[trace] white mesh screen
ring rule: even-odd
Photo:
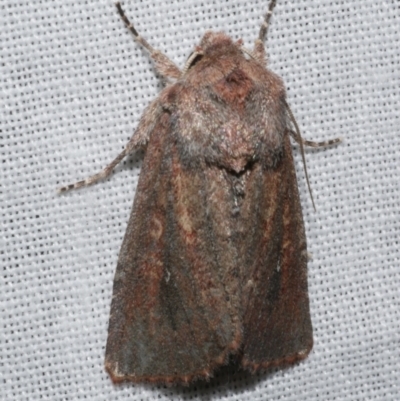
[[[114,270],[135,191],[142,155],[130,156],[109,179],[92,187],[57,196],[56,188],[98,172],[119,153],[131,135],[145,106],[157,95],[161,86],[147,53],[136,44],[118,16],[112,1],[85,0],[19,1],[3,0],[0,5],[1,155],[2,238],[1,243],[1,323],[0,400],[303,400],[399,400],[400,342],[400,199],[400,116],[400,10],[398,1],[356,0],[278,0],[267,43],[271,67],[286,83],[289,102],[306,139],[319,140],[343,136],[344,143],[333,148],[306,152],[311,183],[317,209],[314,213],[306,186],[299,150],[294,148],[309,249],[314,258],[309,262],[309,285],[315,345],[308,359],[295,367],[253,377],[223,369],[211,383],[198,383],[186,389],[168,389],[161,386],[131,385],[113,386],[103,367],[103,363]],[[251,48],[268,5],[267,0],[175,0],[172,4],[155,0],[125,1],[123,7],[141,35],[181,66],[207,29],[222,30],[243,41]]]

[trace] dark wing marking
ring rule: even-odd
[[[224,179],[221,170],[208,168],[194,170],[182,165],[175,141],[171,136],[170,115],[164,114],[152,134],[146,153],[131,216],[120,253],[114,284],[105,365],[113,380],[117,382],[125,380],[167,383],[187,382],[197,378],[210,376],[216,367],[227,362],[228,353],[239,349],[241,334],[238,309],[238,275],[231,274],[235,266],[229,262],[235,257],[232,245],[227,239],[229,228],[217,225],[226,218],[226,214],[219,215],[222,199],[231,196],[226,186],[220,185]],[[225,253],[232,253],[225,259],[219,256]]]
[[[284,134],[282,158],[274,169],[264,168],[259,165],[255,166],[246,182],[248,189],[244,192],[249,195],[242,207],[242,221],[243,231],[247,233],[238,245],[243,247],[240,253],[243,258],[242,264],[247,269],[241,272],[243,287],[243,348],[242,365],[250,370],[291,363],[306,357],[310,351],[313,343],[307,287],[307,257],[305,233],[289,136]]]

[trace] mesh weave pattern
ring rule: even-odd
[[[312,210],[298,150],[294,145],[309,251],[314,256],[309,265],[309,286],[315,341],[314,350],[306,361],[292,368],[254,377],[223,368],[214,380],[185,389],[137,385],[113,386],[104,370],[103,361],[114,270],[140,171],[140,153],[126,159],[110,179],[89,188],[57,196],[56,188],[96,173],[117,155],[131,135],[145,106],[156,96],[162,86],[145,51],[135,44],[110,1],[84,0],[20,1],[3,0],[0,5],[1,157],[1,206],[0,379],[0,400],[219,400],[400,400],[400,212],[400,116],[400,9],[397,0],[320,0],[278,1],[267,42],[271,69],[285,79],[289,102],[306,139],[321,140],[342,136],[345,143],[330,149],[305,151],[317,212]],[[138,30],[154,47],[161,49],[181,67],[206,29],[222,30],[252,46],[268,2],[264,0],[175,0],[172,4],[155,0],[127,1],[122,5]]]

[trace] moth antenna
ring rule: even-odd
[[[276,4],[276,0],[271,0],[269,4],[268,10],[264,17],[264,20],[260,28],[259,35],[255,42],[253,52],[254,58],[263,63],[263,65],[266,61],[266,53],[264,43],[267,36],[269,26],[271,17],[273,13],[273,9],[275,8]]]
[[[291,110],[285,99],[284,103],[290,118],[295,128],[296,132],[290,131],[290,133],[295,140],[300,146],[302,159],[306,178],[306,180],[309,192],[312,202],[314,210],[315,211],[317,210],[316,209],[309,179],[306,163],[304,148],[303,139],[302,139],[299,127]]]
[[[273,12],[273,10],[276,5],[276,0],[271,0],[269,5],[268,10],[264,17],[264,20],[260,28],[259,35],[258,39],[263,42],[264,42],[267,36],[269,25],[270,20]]]
[[[118,12],[125,25],[134,36],[136,41],[146,49],[148,50],[152,58],[155,62],[156,68],[161,75],[166,78],[180,78],[181,72],[174,62],[172,61],[165,55],[160,51],[152,47],[137,31],[134,26],[129,20],[126,16],[121,6],[120,2],[116,2],[115,4]]]
[[[121,6],[120,2],[116,2],[115,4],[119,14],[121,18],[126,26],[134,36],[136,41],[138,42],[151,53],[151,54],[155,52],[155,49],[142,37],[139,34],[136,30],[133,25],[126,16]]]

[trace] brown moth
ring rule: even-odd
[[[287,103],[282,79],[266,68],[266,54],[263,43],[276,1],[272,0],[252,51],[245,49],[241,40],[235,42],[222,32],[207,32],[181,70],[161,52],[152,48],[137,32],[117,3],[118,12],[139,43],[148,49],[160,75],[172,81],[146,109],[133,136],[122,153],[100,173],[84,181],[65,187],[61,191],[91,184],[107,176],[126,155],[138,149],[146,150],[132,211],[120,253],[115,277],[106,351],[105,366],[114,382],[126,381],[174,384],[209,378],[218,367],[227,363],[230,355],[234,355],[240,366],[253,372],[269,367],[297,362],[307,356],[313,344],[307,287],[307,255],[305,234],[290,140],[291,135],[300,145],[304,161],[303,145],[322,146],[338,142],[315,143],[303,140]]]

